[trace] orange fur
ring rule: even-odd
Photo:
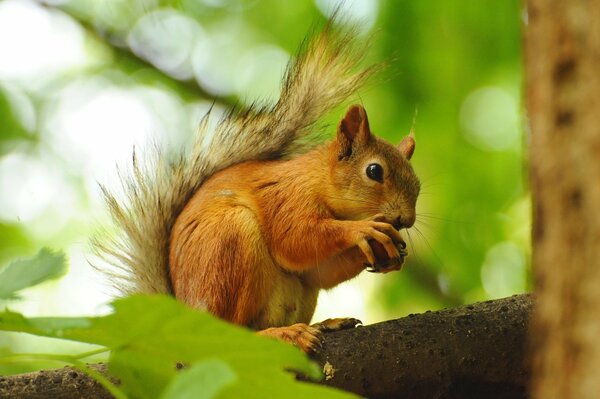
[[[171,282],[175,296],[193,306],[203,308],[229,321],[259,329],[309,322],[314,311],[319,290],[332,287],[357,275],[368,260],[368,240],[374,240],[381,243],[390,256],[402,259],[396,247],[401,238],[396,228],[412,226],[415,218],[415,205],[419,190],[419,183],[408,161],[414,147],[414,140],[409,154],[372,135],[364,108],[354,105],[341,121],[337,137],[334,141],[291,160],[251,161],[232,166],[217,173],[204,183],[187,204],[175,222],[171,235],[169,261]],[[383,182],[374,181],[365,175],[365,167],[374,161],[384,168]],[[289,331],[275,330],[264,334],[282,337],[296,336]]]
[[[314,310],[319,289],[331,287],[354,276],[364,269],[364,262],[380,265],[372,271],[392,271],[391,265],[401,265],[405,252],[396,247],[402,236],[390,226],[407,227],[413,223],[418,182],[408,162],[414,148],[414,140],[406,138],[398,149],[371,136],[363,107],[352,107],[341,122],[334,142],[297,158],[292,158],[313,148],[314,125],[362,88],[381,65],[360,66],[371,43],[358,29],[335,13],[321,31],[307,38],[286,70],[278,100],[272,104],[256,102],[244,109],[231,110],[211,129],[208,112],[186,149],[173,154],[157,146],[133,154],[130,172],[120,174],[121,187],[113,189],[101,186],[117,235],[100,232],[92,237],[92,247],[103,263],[96,265],[124,295],[140,293],[174,294],[181,300],[197,308],[206,309],[223,318],[255,329],[268,328],[262,333],[295,342],[306,350],[315,342],[314,329],[306,328]],[[364,174],[369,161],[381,163],[386,172],[383,183],[370,182]],[[265,161],[292,157],[291,161]],[[285,327],[298,322],[305,325]]]

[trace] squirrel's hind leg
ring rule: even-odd
[[[270,261],[268,253],[254,213],[246,207],[235,204],[228,198],[218,197],[212,201],[198,201],[182,213],[175,226],[171,241],[170,271],[175,296],[180,300],[194,307],[202,308],[221,318],[240,325],[250,325],[264,307],[270,291],[270,280],[264,263]]]

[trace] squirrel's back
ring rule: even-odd
[[[220,170],[244,161],[275,159],[299,152],[311,145],[307,140],[315,123],[326,114],[346,100],[362,86],[376,67],[359,68],[369,42],[358,40],[355,29],[337,27],[334,16],[321,32],[306,40],[300,48],[296,57],[288,66],[283,82],[279,100],[272,106],[254,106],[238,111],[231,110],[211,132],[208,127],[209,113],[202,120],[190,150],[184,151],[174,159],[157,149],[143,156],[143,163],[138,159],[138,155],[134,150],[131,174],[121,177],[122,193],[115,193],[102,185],[102,191],[113,221],[117,228],[116,236],[101,233],[92,238],[92,244],[96,254],[112,267],[100,267],[123,293],[172,293],[168,270],[169,238],[176,219],[190,199],[206,179]]]

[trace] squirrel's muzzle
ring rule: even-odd
[[[415,222],[416,218],[416,216],[414,212],[406,214],[404,214],[399,216],[393,220],[392,224],[396,230],[399,230],[403,228],[409,228],[413,226]]]

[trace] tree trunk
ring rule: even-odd
[[[597,398],[600,393],[600,344],[600,258],[597,252],[600,246],[600,1],[528,0],[526,39],[527,98],[531,129],[531,173],[534,198],[533,259],[537,300],[537,307],[531,339],[534,356],[532,393],[538,399]]]
[[[532,303],[530,295],[522,295],[509,298],[435,312],[429,312],[400,319],[358,328],[325,334],[322,351],[315,358],[323,368],[325,376],[323,383],[373,398],[447,399],[480,397],[490,399],[525,399],[529,374],[525,357],[527,329]],[[80,372],[67,368],[0,378],[0,398],[16,397],[33,399],[52,398],[111,397],[102,387]],[[99,368],[105,372],[104,365]]]

